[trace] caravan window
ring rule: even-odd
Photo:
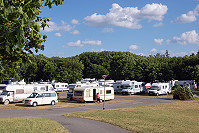
[[[61,85],[61,87],[64,87],[64,85]]]
[[[64,86],[67,87],[67,85]]]
[[[111,94],[111,90],[106,90],[106,94]]]
[[[40,90],[41,91],[45,91],[45,87],[41,87]]]
[[[24,89],[16,89],[16,94],[23,94],[24,93]]]
[[[81,91],[75,91],[74,94],[74,96],[83,96],[83,92]]]
[[[135,88],[138,88],[138,85],[135,85]]]
[[[59,85],[56,85],[56,87],[59,87]]]

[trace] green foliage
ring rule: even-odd
[[[3,64],[11,64],[18,61],[22,59],[26,59],[30,55],[27,53],[32,53],[33,51],[38,52],[38,50],[44,50],[44,46],[42,43],[46,41],[47,36],[40,33],[40,27],[44,28],[47,24],[47,23],[50,19],[45,17],[43,18],[39,17],[39,15],[42,11],[39,9],[43,6],[44,0],[1,0],[0,3],[0,56],[1,60],[2,58]],[[54,4],[58,5],[63,3],[63,0],[46,0],[44,6],[49,6],[47,7],[52,8],[53,3]],[[40,21],[41,25],[38,23]]]
[[[181,86],[177,84],[177,86],[176,84],[173,88],[174,90],[173,95],[173,99],[186,100],[193,98],[193,94],[190,89],[186,86],[181,87]]]

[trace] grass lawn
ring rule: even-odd
[[[25,117],[21,118],[0,118],[0,124],[1,122],[0,131],[2,133],[69,133],[62,125],[55,121],[48,119],[44,118],[32,117]]]
[[[115,125],[119,126],[130,131],[137,132],[149,133],[152,132],[158,132],[169,133],[167,132],[180,133],[187,132],[194,133],[198,133],[199,131],[199,102],[198,100],[194,100],[192,101],[185,101],[181,102],[164,104],[147,106],[137,107],[122,108],[118,109],[106,110],[88,111],[82,112],[69,113],[64,115],[64,116],[85,118],[97,120],[109,123]]]
[[[27,110],[42,109],[60,108],[72,107],[87,106],[91,106],[100,105],[96,103],[78,103],[75,101],[71,101],[66,98],[67,97],[61,96],[60,97],[59,102],[55,105],[54,106],[50,105],[40,105],[36,107],[28,106],[24,105],[24,103],[10,103],[9,105],[5,105],[1,103],[0,104],[0,108],[7,109],[12,109]],[[106,101],[106,104],[112,104],[117,103],[130,101],[131,100],[117,99],[112,99],[114,100]],[[104,103],[99,103],[102,104]]]

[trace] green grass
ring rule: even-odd
[[[170,133],[168,132],[175,133],[184,133],[182,132],[198,133],[199,131],[199,101],[195,100],[196,101],[186,101],[182,102],[172,103],[157,105],[148,106],[136,107],[125,108],[109,110],[102,110],[92,111],[78,112],[65,114],[64,116],[85,118],[97,120],[109,123],[115,125],[119,126],[130,131],[136,132],[147,133],[155,132]]]
[[[55,121],[48,119],[44,118],[32,117],[24,117],[22,118],[0,118],[0,124],[1,122],[0,131],[2,133],[68,133],[68,132],[62,125]]]

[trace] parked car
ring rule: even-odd
[[[46,92],[36,92],[32,93],[29,97],[25,99],[25,105],[30,105],[34,107],[38,106],[36,105],[42,105],[47,104],[56,105],[54,104],[58,103],[58,97],[56,92],[54,91],[50,92],[50,91]]]

